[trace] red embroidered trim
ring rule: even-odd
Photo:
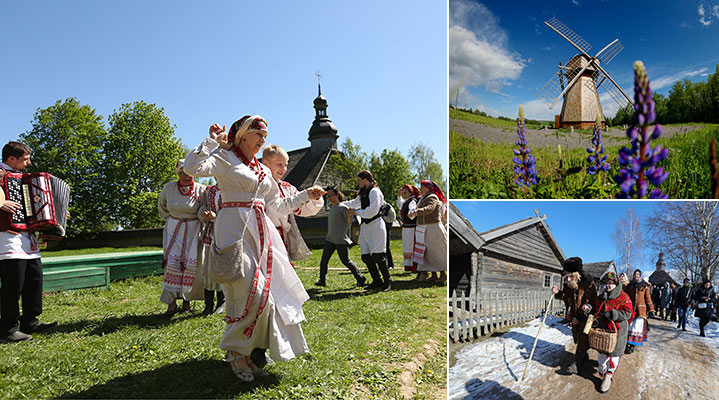
[[[178,192],[182,195],[185,196],[189,196],[193,194],[194,190],[194,180],[189,187],[189,191],[188,189],[187,193],[183,193],[183,189],[181,188],[186,188],[189,186],[184,186],[180,185],[179,181],[177,181]]]
[[[269,295],[272,274],[273,254],[271,238],[267,234],[267,241],[265,241],[266,232],[269,233],[266,222],[264,204],[256,201],[254,202],[232,202],[222,203],[222,207],[250,207],[254,208],[258,224],[258,228],[260,236],[260,242],[261,252],[252,282],[250,291],[245,308],[242,314],[239,318],[235,317],[225,316],[224,320],[228,324],[238,322],[242,320],[248,315],[250,306],[251,306],[257,294],[259,287],[259,275],[261,271],[261,260],[267,248],[267,270],[265,278],[265,284],[261,296],[261,303],[253,321],[242,333],[247,337],[251,337],[254,328],[258,319],[266,305]]]
[[[180,261],[180,267],[184,272],[186,261],[188,260],[184,259],[185,255],[187,235],[188,231],[188,226],[185,222],[196,220],[196,218],[186,218],[182,219],[171,217],[169,217],[180,221],[175,227],[174,231],[168,246],[163,257],[162,268],[164,269],[167,264],[168,257],[170,251],[173,246],[181,225],[185,225],[185,229],[181,251],[182,249],[182,257]]]
[[[254,172],[258,177],[258,182],[262,182],[266,175],[262,166],[254,155],[252,160],[248,159],[239,147],[235,147],[233,150],[240,160]]]

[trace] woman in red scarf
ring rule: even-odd
[[[417,271],[424,273],[432,272],[432,276],[426,281],[446,281],[447,259],[447,233],[443,221],[446,199],[437,184],[429,180],[421,181],[421,195],[415,211],[409,213],[409,217],[416,217],[414,260],[417,264]],[[435,275],[439,270],[440,276]]]
[[[288,214],[310,199],[318,199],[323,193],[322,188],[314,187],[302,191],[291,197],[280,197],[278,185],[272,179],[271,171],[254,157],[265,142],[268,133],[266,121],[260,115],[244,117],[234,123],[226,135],[225,128],[216,123],[210,127],[209,137],[187,155],[184,169],[199,176],[214,176],[221,191],[223,203],[215,219],[213,253],[217,270],[225,266],[230,271],[236,271],[220,283],[226,298],[226,329],[219,348],[226,351],[226,359],[239,379],[246,382],[252,381],[255,376],[266,376],[267,372],[260,368],[266,363],[265,349],[269,349],[271,358],[275,360],[287,360],[309,351],[300,324],[305,318],[301,307],[309,297],[289,260],[284,244],[269,216],[281,217]]]

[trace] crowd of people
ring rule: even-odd
[[[649,339],[649,317],[657,316],[661,320],[678,321],[677,329],[686,330],[686,324],[690,308],[694,309],[695,315],[699,320],[700,336],[705,337],[705,327],[711,319],[717,295],[709,280],[705,280],[699,288],[693,289],[688,278],[684,279],[683,286],[675,290],[668,284],[661,285],[658,291],[652,290],[656,287],[643,279],[641,269],[634,270],[631,282],[625,274],[618,275],[612,271],[607,272],[601,277],[599,286],[584,272],[581,258],[573,257],[565,260],[562,265],[564,286],[561,290],[555,285],[552,289],[556,298],[565,302],[567,313],[566,318],[571,325],[573,340],[577,347],[572,361],[563,368],[563,373],[577,374],[580,366],[588,360],[588,349],[593,348],[598,351],[597,370],[602,382],[599,389],[603,394],[610,389],[613,376],[616,371],[622,356],[632,354],[637,346],[641,346]],[[679,315],[672,319],[673,310]],[[615,341],[607,340],[611,337]]]
[[[164,220],[162,265],[164,272],[160,302],[167,304],[166,317],[191,309],[191,301],[205,300],[203,315],[224,313],[225,331],[220,345],[235,376],[245,383],[267,374],[263,367],[269,362],[291,359],[310,350],[300,327],[305,318],[302,307],[309,297],[291,262],[309,258],[310,251],[299,230],[295,216],[313,216],[325,207],[324,195],[328,202],[327,232],[319,268],[318,287],[327,285],[328,264],[335,251],[354,277],[358,286],[373,290],[389,291],[392,287],[389,231],[397,218],[394,208],[387,203],[371,171],[360,171],[357,176],[358,193],[353,199],[347,200],[342,190],[335,186],[324,188],[314,185],[301,191],[282,179],[286,172],[289,159],[287,152],[278,145],[265,145],[268,133],[267,122],[259,115],[241,117],[228,129],[216,123],[209,128],[209,136],[175,164],[177,180],[165,184],[158,198],[158,213]],[[0,339],[9,343],[32,339],[31,333],[47,331],[58,323],[41,324],[38,318],[42,311],[42,266],[35,236],[27,232],[0,231],[0,258],[1,300]],[[445,281],[447,265],[446,197],[433,181],[425,180],[418,187],[408,184],[400,188],[398,206],[402,233],[403,267],[418,274],[415,279],[423,281]],[[0,174],[22,171],[30,162],[30,149],[24,144],[12,142],[3,148]],[[362,260],[371,278],[370,283],[349,256],[349,249],[353,244],[351,226],[359,222],[359,246]],[[13,214],[20,207],[19,203],[2,199],[0,211]],[[195,181],[199,177],[213,177],[217,183],[207,186]],[[264,146],[261,162],[255,157]],[[20,315],[19,301],[22,296],[23,309]]]

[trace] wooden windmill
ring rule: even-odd
[[[540,91],[537,96],[546,101],[552,109],[560,99],[564,99],[560,115],[555,117],[555,127],[566,128],[572,126],[576,128],[587,129],[594,127],[597,115],[601,115],[601,121],[604,126],[604,116],[599,98],[598,88],[602,87],[622,109],[633,102],[629,97],[604,69],[600,64],[607,64],[624,48],[617,38],[592,57],[587,52],[592,48],[587,42],[557,19],[553,18],[544,23],[575,47],[581,53],[574,56],[563,65],[559,63],[558,70],[555,74]]]

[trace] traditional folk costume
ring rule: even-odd
[[[159,300],[169,305],[177,299],[190,300],[198,300],[204,297],[203,293],[204,285],[195,283],[195,279],[198,268],[198,256],[202,224],[198,218],[198,212],[205,201],[205,186],[194,181],[189,188],[182,188],[177,181],[168,183],[164,186],[158,199],[158,210],[160,217],[166,220],[163,235],[163,245],[164,251],[163,264],[164,270],[163,291]]]
[[[238,357],[233,352],[243,355],[250,355],[254,349],[269,349],[271,358],[275,360],[287,360],[309,351],[300,324],[305,319],[302,306],[309,297],[290,262],[281,237],[269,217],[273,216],[278,218],[287,215],[309,199],[309,195],[305,190],[292,197],[284,198],[280,196],[277,184],[273,181],[270,170],[255,158],[249,159],[238,149],[216,149],[217,143],[213,138],[207,138],[186,157],[185,170],[197,176],[214,176],[221,190],[223,203],[215,220],[213,253],[218,258],[217,263],[233,261],[238,269],[237,278],[221,285],[226,297],[226,329],[219,347],[227,352],[227,361],[234,361]],[[242,123],[236,135],[240,137],[261,118],[257,115]],[[233,125],[228,136],[231,144],[234,140]]]
[[[415,238],[416,216],[410,219],[409,214],[416,212],[417,205],[417,201],[420,196],[419,191],[416,187],[409,185],[404,185],[411,188],[412,195],[405,199],[398,195],[397,206],[400,210],[400,214],[402,225],[403,264],[405,271],[413,272],[417,272],[417,264],[414,260],[414,246]]]
[[[651,298],[651,286],[646,282],[642,280],[638,282],[633,280],[623,289],[628,295],[632,303],[634,316],[629,321],[629,331],[625,353],[630,355],[633,351],[635,346],[641,346],[648,338],[648,313],[654,311],[654,307]]]
[[[583,266],[581,258],[577,257],[572,257],[567,259],[562,263],[563,271],[563,278],[566,282],[561,292],[556,293],[554,297],[559,300],[563,300],[567,309],[567,314],[565,318],[571,321],[576,318],[579,323],[571,325],[573,340],[576,345],[576,349],[574,359],[566,368],[566,372],[572,374],[577,374],[578,366],[588,358],[587,352],[589,347],[588,335],[583,332],[588,317],[581,311],[581,307],[585,304],[591,304],[597,297],[597,286],[595,282],[583,272]]]
[[[201,238],[201,248],[198,263],[199,267],[197,273],[197,279],[201,279],[204,289],[206,308],[204,314],[210,314],[214,309],[214,300],[215,292],[217,292],[217,308],[221,307],[224,303],[224,295],[219,284],[213,281],[210,277],[209,272],[215,259],[211,255],[211,250],[214,239],[214,220],[210,221],[206,221],[203,228]],[[205,193],[205,201],[198,211],[198,219],[203,222],[202,214],[207,211],[214,213],[216,217],[221,207],[222,199],[218,185],[211,185],[206,188]]]
[[[441,221],[442,204],[447,202],[442,192],[434,182],[430,181],[422,181],[422,185],[426,185],[430,187],[430,192],[420,198],[416,210],[416,220],[414,252],[414,260],[417,264],[417,272],[447,271],[447,234],[445,226]]]
[[[20,336],[19,340],[25,340],[26,338],[14,333],[19,330],[29,334],[34,326],[40,323],[37,318],[42,312],[42,284],[43,278],[41,260],[38,244],[33,233],[25,232],[16,232],[9,230],[0,232],[0,283],[2,287],[0,291],[0,337],[13,341],[13,334]],[[0,162],[0,180],[8,172],[18,172],[5,163]],[[0,210],[0,217],[9,219],[8,213]],[[22,296],[22,317],[20,313],[19,300]],[[18,330],[18,321],[20,325]]]
[[[617,339],[615,347],[613,351],[609,353],[598,352],[598,373],[603,380],[600,391],[607,392],[611,384],[612,377],[618,366],[622,354],[624,354],[628,333],[628,320],[633,317],[633,312],[632,303],[628,295],[622,290],[622,286],[619,284],[617,275],[613,272],[609,272],[602,277],[602,282],[612,281],[617,286],[611,291],[600,294],[591,304],[590,312],[597,316],[598,327],[604,329],[608,329],[617,333]]]
[[[384,289],[390,288],[391,280],[386,259],[386,229],[385,224],[380,215],[380,209],[384,201],[384,197],[381,191],[378,187],[373,187],[369,190],[361,190],[358,196],[351,200],[339,203],[349,209],[354,210],[361,220],[359,239],[360,249],[363,261],[367,266],[373,281],[367,288],[370,289],[381,287]]]
[[[301,235],[294,216],[301,216],[303,217],[316,215],[321,210],[324,205],[323,198],[316,200],[308,200],[302,203],[300,207],[283,216],[270,216],[271,221],[279,232],[283,242],[291,259],[296,261],[306,259],[311,254]],[[280,181],[276,183],[278,187],[280,197],[285,198],[291,198],[297,196],[300,192],[290,182]]]

